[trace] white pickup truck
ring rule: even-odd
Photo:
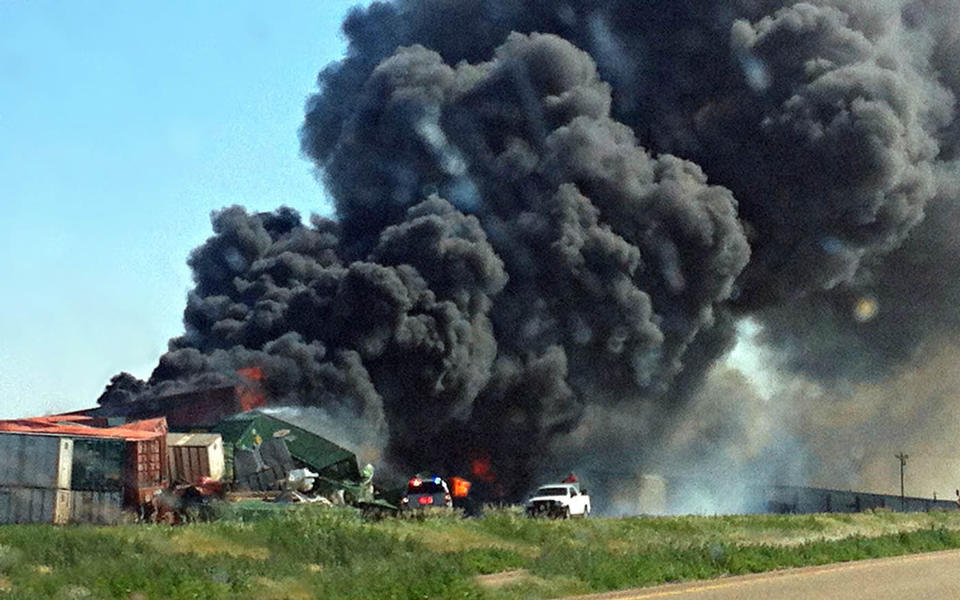
[[[562,483],[541,486],[525,504],[526,513],[531,516],[543,516],[557,518],[568,518],[572,516],[578,516],[585,517],[589,515],[591,508],[590,498],[586,490],[581,491],[578,484]]]

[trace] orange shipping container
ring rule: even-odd
[[[166,459],[165,435],[161,435],[153,440],[144,440],[128,441],[126,445],[125,474],[125,501],[129,504],[142,504],[155,491],[165,485]]]

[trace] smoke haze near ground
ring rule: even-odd
[[[951,365],[941,350],[957,332],[957,154],[960,144],[954,94],[960,89],[960,6],[948,1],[615,0],[519,2],[502,0],[397,0],[354,10],[344,24],[349,54],[321,71],[300,134],[302,147],[335,202],[336,218],[305,223],[290,209],[256,215],[234,206],[213,215],[214,236],[189,257],[196,284],[185,309],[185,334],[175,340],[148,382],[153,386],[254,364],[265,368],[270,392],[279,402],[315,406],[364,422],[385,443],[383,457],[402,469],[462,472],[475,459],[488,456],[502,494],[516,498],[557,462],[603,464],[608,469],[717,473],[729,468],[730,481],[761,477],[787,484],[831,470],[808,443],[823,449],[841,393],[908,377],[931,377],[929,355]],[[793,377],[825,390],[813,402],[791,395],[759,398],[747,380],[717,363],[736,344],[736,322],[749,318],[782,383]],[[914,414],[953,402],[953,388],[939,387],[934,394],[899,399]],[[845,431],[844,448],[872,434],[864,427]],[[927,421],[907,418],[900,426],[922,432]],[[841,402],[871,404],[861,392]]]

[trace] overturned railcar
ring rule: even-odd
[[[239,414],[224,420],[215,427],[214,431],[222,435],[226,459],[226,479],[235,481],[239,486],[254,489],[274,489],[287,472],[294,468],[305,467],[317,473],[323,478],[336,481],[359,481],[363,479],[354,453],[318,435],[280,417],[257,411],[252,411]]]

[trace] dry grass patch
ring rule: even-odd
[[[166,539],[155,540],[154,544],[159,550],[179,554],[194,554],[200,556],[220,555],[235,558],[250,558],[256,560],[266,560],[270,558],[270,552],[267,548],[259,546],[244,546],[239,543],[206,533],[204,533],[197,529],[190,528],[180,530]]]
[[[250,580],[251,585],[255,590],[255,597],[259,600],[311,600],[316,597],[314,593],[307,584],[291,579],[275,580],[264,577],[256,577]]]
[[[533,545],[510,542],[479,532],[462,528],[446,530],[429,530],[411,533],[412,537],[432,551],[444,553],[453,553],[470,550],[497,548],[514,551],[523,556],[530,558],[536,557],[541,550]]]
[[[495,539],[475,531],[471,531],[459,527],[434,530],[412,531],[406,534],[430,549],[437,552],[455,552],[477,548],[498,547],[499,545]]]
[[[954,514],[945,520],[935,513],[893,513],[885,511],[851,514],[828,513],[805,516],[811,525],[810,529],[770,529],[763,531],[736,531],[730,537],[730,541],[740,544],[761,544],[782,547],[795,547],[811,542],[841,540],[857,536],[872,538],[901,533],[909,533],[939,527],[952,531],[960,531],[960,522]]]
[[[539,555],[540,549],[536,544],[530,544],[517,540],[506,540],[496,535],[480,530],[477,521],[463,520],[458,516],[454,518],[430,519],[421,522],[411,519],[401,519],[377,523],[377,528],[398,538],[412,540],[434,552],[448,554],[472,550],[493,549],[500,549],[513,551],[527,558],[534,558]]]
[[[507,600],[553,598],[581,595],[593,591],[581,581],[571,577],[554,577],[546,578],[528,573],[493,585],[485,585],[478,582],[483,590],[485,600]]]
[[[483,588],[493,589],[520,583],[533,577],[526,569],[519,569],[508,571],[491,574],[474,576],[474,581]]]

